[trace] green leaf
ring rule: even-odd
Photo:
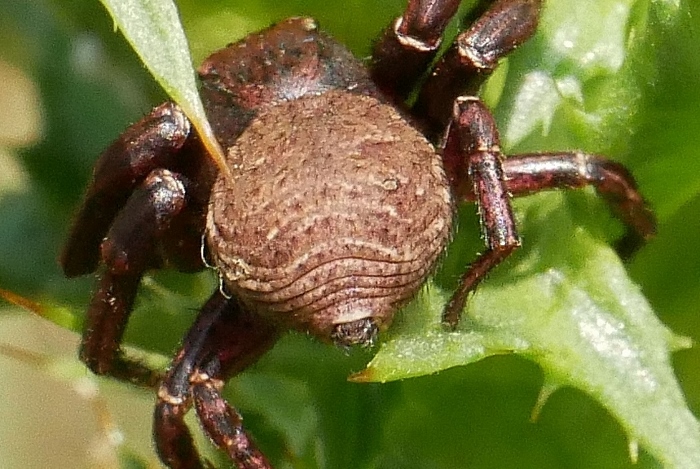
[[[441,310],[449,293],[434,285],[429,285],[418,300],[406,310],[366,370],[354,376],[355,381],[386,381],[432,373],[451,367],[468,364],[496,354],[515,353],[525,356],[541,366],[545,374],[545,389],[548,393],[563,386],[572,386],[589,394],[617,417],[633,442],[637,441],[668,468],[695,468],[700,460],[700,426],[688,408],[671,368],[669,352],[691,345],[689,341],[674,335],[659,322],[637,287],[628,278],[624,267],[609,247],[580,230],[572,241],[564,236],[550,240],[549,248],[585,256],[581,266],[555,257],[543,262],[530,254],[511,267],[521,275],[501,275],[483,285],[471,301],[462,328],[456,332],[446,332],[440,326]]]
[[[674,335],[661,324],[615,254],[595,233],[600,229],[590,220],[578,220],[562,194],[548,194],[515,203],[523,229],[524,249],[482,284],[467,306],[460,330],[446,333],[440,326],[440,314],[450,292],[433,283],[405,310],[367,369],[351,377],[356,381],[386,381],[418,376],[472,363],[495,354],[514,353],[529,358],[543,369],[545,380],[537,411],[556,388],[570,386],[588,393],[618,419],[628,435],[633,459],[638,442],[667,468],[700,468],[700,425],[687,406],[672,369],[669,353],[691,345],[689,340]],[[497,104],[504,137],[509,148],[563,149],[579,147],[608,153],[625,152],[648,71],[656,60],[647,47],[656,37],[649,16],[662,17],[668,23],[677,12],[667,3],[597,1],[573,4],[548,2],[537,37],[510,60],[502,101]],[[590,211],[603,209],[594,203]],[[532,56],[542,58],[533,65]]]
[[[660,218],[659,236],[624,269],[607,246],[621,231],[593,193],[542,195],[516,201],[524,249],[489,277],[470,304],[459,332],[447,335],[438,325],[440,310],[462,269],[482,247],[473,207],[466,206],[442,270],[412,306],[401,313],[365,378],[376,368],[388,379],[426,374],[421,378],[358,385],[344,380],[351,370],[361,370],[369,357],[355,353],[351,356],[299,336],[287,337],[253,368],[230,382],[226,397],[240,410],[251,433],[279,467],[524,468],[653,468],[683,464],[682,447],[693,458],[696,426],[670,373],[668,353],[684,344],[659,325],[625,272],[629,270],[663,321],[684,334],[700,336],[697,232],[700,226],[700,153],[698,145],[700,3],[669,0],[548,1],[538,36],[507,59],[487,90],[509,152],[580,148],[605,154],[630,166]],[[46,305],[69,304],[69,310],[50,307],[53,320],[77,331],[93,280],[63,281],[54,260],[93,161],[110,140],[162,98],[97,3],[11,0],[0,3],[0,57],[23,69],[38,85],[45,132],[40,144],[8,157],[23,164],[25,185],[0,188],[0,213],[7,229],[0,231],[0,285]],[[197,57],[286,16],[308,14],[361,58],[368,55],[372,38],[404,8],[406,1],[248,0],[182,0],[177,3]],[[51,452],[51,447],[82,448],[88,440],[77,432],[36,432],[36,420],[48,428],[65,428],[66,418],[85,414],[85,404],[68,401],[72,384],[46,383],[9,360],[0,363],[4,394],[0,432],[9,443],[0,450],[7,467],[85,466],[85,454]],[[127,332],[128,344],[169,358],[210,287],[207,278],[159,274],[145,282]],[[126,438],[123,448],[139,454],[138,461],[155,461],[150,438],[152,396],[125,385],[100,380],[104,395],[121,408],[112,414]],[[32,322],[24,329],[13,323],[29,319],[3,309],[3,340],[29,339],[31,348],[57,336],[70,336],[69,345],[50,349],[51,354],[74,359],[77,336]],[[696,347],[673,358],[691,409],[700,410],[700,353]],[[584,336],[585,324],[613,325],[597,344],[632,352],[619,362]],[[639,464],[631,466],[626,437],[641,442]],[[635,370],[652,376],[661,391],[647,393]],[[649,415],[658,413],[658,435],[649,437]],[[495,353],[500,355],[468,366],[457,366]],[[534,406],[540,417],[534,426],[527,420]],[[90,415],[76,430],[95,426]]]
[[[121,30],[150,71],[163,88],[181,107],[199,133],[203,143],[220,169],[225,172],[229,171],[221,148],[207,119],[196,85],[188,43],[181,25],[175,4],[169,0],[101,0],[114,19],[115,23]]]

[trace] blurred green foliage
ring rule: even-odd
[[[542,33],[514,55],[486,91],[502,127],[508,150],[548,150],[579,147],[607,154],[630,166],[659,217],[659,236],[636,256],[627,268],[662,320],[677,333],[699,338],[700,244],[695,241],[700,227],[700,150],[696,147],[700,126],[700,6],[696,2],[598,1],[596,9],[563,0],[547,8]],[[516,357],[497,357],[430,376],[380,385],[347,383],[349,373],[361,370],[371,355],[365,352],[344,353],[297,335],[287,338],[250,371],[232,381],[226,393],[243,414],[248,427],[279,467],[494,468],[631,468],[624,431],[606,411],[583,393],[566,389],[553,394],[534,425],[529,418],[543,383],[542,372],[532,363]],[[119,34],[99,2],[44,0],[7,0],[0,5],[0,64],[20,71],[37,89],[38,102],[28,102],[41,110],[40,137],[30,141],[8,139],[0,130],[3,174],[13,174],[0,179],[0,286],[49,304],[65,304],[80,312],[86,304],[92,280],[65,281],[54,261],[97,154],[122,130],[165,97]],[[361,57],[368,55],[371,39],[403,8],[404,0],[303,1],[237,0],[178,2],[196,62],[210,51],[283,17],[309,14]],[[128,341],[169,356],[212,285],[206,274],[192,279],[166,272],[148,280],[128,332]],[[620,229],[591,193],[554,196],[580,228],[600,242],[614,239]],[[516,209],[524,222],[526,256],[556,257],[540,239],[562,228],[537,215],[537,204],[548,207],[552,197],[519,202]],[[612,18],[607,26],[624,37],[623,50],[636,53],[612,62],[584,64],[576,60],[576,49],[595,45],[600,17]],[[133,433],[115,404],[111,416],[124,428],[126,440],[119,450],[123,467],[144,467],[154,461],[147,442],[139,441],[151,426],[150,414],[143,413]],[[559,79],[554,90],[562,100],[556,107],[542,110],[545,94],[528,110],[517,106],[527,72],[542,69]],[[700,412],[700,353],[695,349],[676,354],[674,366],[691,409]],[[464,209],[456,244],[467,260],[481,248],[473,207]],[[38,435],[17,411],[1,422],[4,432],[23,427],[39,452],[46,440],[70,442],[72,431]],[[141,391],[99,381],[108,400],[135,404],[151,398]],[[547,41],[557,30],[574,42],[572,54],[560,53]],[[582,90],[568,89],[564,77],[602,73],[609,79],[587,79]],[[86,372],[73,370],[43,384],[67,387]],[[508,285],[514,277],[504,268],[495,273],[492,285]],[[63,414],[35,400],[48,422]],[[642,451],[637,468],[658,467],[658,463]],[[0,129],[19,117],[0,109]],[[67,461],[58,467],[91,466],[87,459]],[[463,258],[449,257],[444,270],[450,271]],[[33,467],[15,454],[16,467]],[[3,310],[8,319],[18,314],[16,310]]]

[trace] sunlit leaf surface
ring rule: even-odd
[[[170,0],[101,0],[112,16],[115,22],[148,68],[164,89],[182,108],[202,137],[202,140],[219,167],[227,171],[223,152],[215,138],[198,94],[188,44],[180,23],[175,4]]]
[[[294,334],[283,341],[255,367],[229,383],[226,396],[242,411],[247,426],[279,467],[494,468],[698,468],[698,427],[689,409],[700,410],[700,354],[697,349],[677,353],[673,363],[684,393],[673,376],[670,353],[689,344],[658,321],[656,313],[678,334],[699,338],[700,266],[700,182],[697,110],[700,106],[700,5],[666,0],[547,1],[537,37],[514,53],[486,88],[485,98],[497,116],[506,152],[576,149],[605,154],[629,166],[659,217],[659,236],[624,266],[609,246],[623,231],[592,191],[538,195],[515,202],[524,248],[491,275],[470,302],[458,331],[449,334],[439,327],[440,311],[460,272],[483,247],[473,206],[463,206],[454,240],[435,278],[414,303],[402,311],[376,351],[344,353]],[[0,287],[31,299],[53,321],[72,330],[79,329],[93,279],[65,281],[54,260],[96,156],[120,131],[164,98],[99,4],[11,0],[0,3],[0,58],[34,80],[39,96],[35,111],[43,120],[31,139],[0,140],[0,162],[7,177],[0,177]],[[84,399],[71,399],[76,392],[75,370],[60,374],[53,365],[73,358],[78,337],[12,310],[2,316],[0,366],[5,405],[0,406],[0,459],[7,468],[94,467],[96,451],[85,434],[97,419]],[[343,2],[242,0],[238,2],[184,1],[177,3],[197,62],[209,52],[283,17],[310,14],[361,57],[368,55],[371,39],[404,7],[404,0]],[[154,353],[162,367],[215,282],[209,275],[188,276],[164,273],[147,277],[127,333],[128,346]],[[106,380],[99,385],[125,438],[118,450],[123,467],[156,467],[149,440],[152,396]],[[13,344],[21,339],[24,347],[38,347],[52,359],[29,363]],[[49,338],[72,336],[69,347],[46,349]],[[168,48],[184,48],[182,38],[161,49],[150,47],[165,58]],[[161,6],[136,19],[160,21]],[[13,109],[0,114],[0,128],[9,129],[3,122],[19,114]],[[151,30],[161,37],[180,34],[167,26]],[[356,380],[390,381],[383,384],[345,382],[349,374]],[[638,463],[633,467],[629,453],[639,446]],[[192,77],[189,59],[180,57],[184,69]],[[49,431],[36,433],[36,421]]]

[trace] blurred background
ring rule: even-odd
[[[126,127],[166,98],[118,32],[99,2],[79,0],[3,0],[0,9],[0,286],[50,307],[51,322],[0,302],[0,468],[127,468],[160,467],[151,449],[152,394],[91,376],[75,358],[80,320],[94,279],[63,280],[55,260],[98,153]],[[543,380],[536,365],[516,357],[499,357],[432,376],[381,385],[347,383],[346,376],[361,369],[372,355],[365,351],[342,352],[293,334],[251,370],[230,383],[226,391],[267,454],[281,467],[370,468],[631,468],[624,432],[603,408],[581,393],[565,389],[554,394],[534,424],[529,419]],[[604,141],[605,129],[576,122],[574,137],[561,137],[572,129],[555,118],[546,129],[538,127],[519,141],[506,141],[507,148],[556,149],[562,144],[593,145],[629,165],[660,219],[659,236],[634,258],[628,269],[665,324],[678,334],[700,338],[700,242],[700,48],[700,6],[696,2],[595,0],[589,8],[602,8],[621,24],[630,48],[635,41],[646,46],[624,64],[636,74],[634,104],[624,132],[613,141]],[[186,1],[178,2],[196,64],[211,51],[287,16],[310,15],[361,58],[369,55],[371,40],[404,8],[405,0],[290,0]],[[147,278],[126,340],[153,353],[164,364],[214,282],[208,274],[190,277],[168,272]],[[691,410],[700,414],[700,353],[697,348],[674,354],[674,365]],[[530,69],[548,66],[545,39],[523,47],[498,77],[505,89]],[[560,0],[555,11],[546,10],[547,29],[569,12],[571,25],[588,13],[573,0]],[[512,108],[495,93],[489,99],[502,123],[507,121]],[[475,238],[467,248],[479,251],[478,229],[472,217],[461,232]],[[583,91],[596,106],[596,81],[591,80]],[[643,451],[637,468],[659,467]],[[647,29],[631,31],[629,18],[643,18]],[[591,42],[584,26],[575,37]],[[662,12],[679,10],[670,21]]]

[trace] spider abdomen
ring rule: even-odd
[[[208,218],[208,243],[227,288],[264,314],[274,314],[284,323],[329,339],[333,326],[369,317],[380,327],[388,325],[397,306],[412,296],[427,277],[449,238],[453,204],[439,157],[431,145],[391,107],[372,97],[341,91],[330,91],[317,96],[309,96],[263,109],[227,153],[234,180],[220,177],[213,189]]]

